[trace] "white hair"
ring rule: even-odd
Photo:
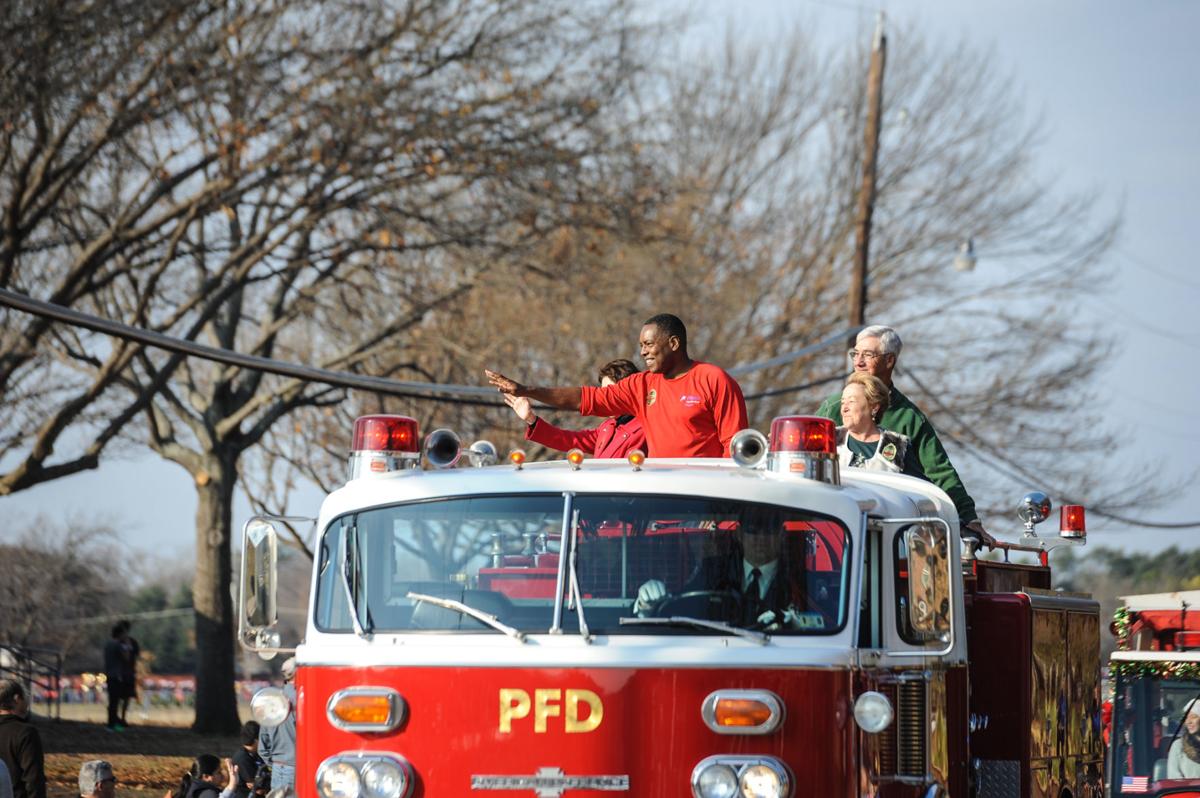
[[[856,341],[868,337],[875,337],[879,339],[882,353],[894,355],[898,358],[902,348],[902,342],[900,336],[893,328],[883,325],[873,325],[865,328],[857,334]]]

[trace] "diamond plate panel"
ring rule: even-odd
[[[978,771],[979,777],[979,783],[978,798],[1020,798],[1020,763],[1016,760],[981,760]]]

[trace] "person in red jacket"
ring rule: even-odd
[[[645,435],[641,421],[631,414],[608,418],[600,426],[593,429],[575,431],[562,429],[550,424],[536,415],[528,398],[504,394],[505,401],[527,425],[525,435],[526,439],[556,450],[565,452],[575,448],[590,452],[597,458],[624,458],[629,452],[640,449],[645,452]],[[599,382],[602,387],[613,385],[639,370],[630,360],[618,359],[605,364],[599,371]]]
[[[732,436],[748,426],[745,403],[740,387],[732,377],[715,365],[692,360],[688,355],[686,327],[678,317],[660,313],[645,322],[639,337],[640,352],[648,370],[631,375],[615,385],[603,387],[560,387],[552,388],[525,386],[494,371],[485,371],[488,381],[502,393],[530,398],[559,409],[577,409],[582,415],[599,416],[633,415],[642,421],[650,454],[656,458],[679,457],[727,457]]]

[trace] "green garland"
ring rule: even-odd
[[[1150,661],[1111,661],[1109,671],[1111,675],[1170,678],[1177,679],[1200,679],[1200,663],[1194,662]]]
[[[1131,614],[1127,608],[1123,606],[1116,607],[1113,617],[1113,620],[1117,645],[1118,649],[1125,650],[1128,648],[1128,639],[1131,623]]]

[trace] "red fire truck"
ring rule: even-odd
[[[503,464],[483,441],[463,452],[450,431],[436,430],[422,448],[415,420],[371,415],[355,423],[350,481],[325,499],[317,521],[309,614],[297,657],[295,707],[276,689],[255,696],[256,715],[267,721],[295,712],[298,746],[296,792],[303,798],[628,795],[643,798],[746,798],[892,796],[1101,796],[1098,607],[1090,598],[1051,591],[1048,549],[1085,540],[1082,507],[1064,507],[1059,538],[1038,538],[1032,527],[1050,515],[1049,500],[1033,493],[1021,504],[1026,537],[1003,547],[1003,561],[981,559],[960,539],[955,509],[944,492],[923,479],[838,466],[832,421],[804,416],[777,418],[768,438],[750,429],[738,434],[726,459],[587,460],[576,450],[561,461],[530,463],[516,450]],[[281,519],[254,518],[244,528],[239,634],[243,645],[266,655],[283,651],[276,628],[275,567]],[[1031,565],[1006,561],[1012,551],[1031,552]]]
[[[1113,690],[1108,781],[1111,795],[1170,795],[1175,798],[1200,797],[1200,668],[1200,590],[1126,596],[1111,625],[1119,646],[1110,656],[1109,675]]]

